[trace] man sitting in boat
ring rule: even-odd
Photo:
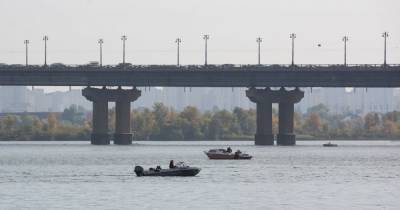
[[[174,165],[174,161],[172,159],[169,164],[169,168],[171,169],[177,167]]]
[[[234,159],[238,159],[241,153],[240,149],[239,151],[238,149],[234,154]]]
[[[231,153],[232,151],[232,150],[228,145],[228,148],[226,150],[227,153]]]

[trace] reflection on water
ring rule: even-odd
[[[130,146],[93,146],[83,142],[0,142],[0,209],[222,209],[322,209],[381,209],[398,209],[400,205],[400,142],[381,141],[369,142],[334,142],[340,145],[336,148],[321,147],[323,142],[300,142],[294,147],[254,147],[251,142],[140,142]],[[170,159],[184,161],[190,165],[203,168],[197,177],[135,177],[132,169],[136,163],[150,168],[159,165],[167,167]],[[225,147],[229,145],[234,149],[244,150],[255,157],[251,160],[208,160],[203,151],[212,148]]]

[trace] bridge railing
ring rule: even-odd
[[[243,71],[279,70],[302,71],[318,71],[316,70],[324,71],[341,70],[339,71],[376,70],[400,70],[400,64],[389,64],[385,65],[381,64],[350,64],[346,65],[336,64],[298,64],[294,65],[282,64],[265,64],[261,65],[247,64],[231,64],[209,65],[184,65],[180,66],[172,65],[136,65],[128,64],[108,65],[102,66],[90,64],[80,65],[67,65],[60,63],[56,63],[48,66],[32,65],[27,66],[18,64],[13,64],[9,65],[5,64],[0,64],[0,71],[27,70],[27,71],[34,70],[45,70],[64,71],[68,70],[73,71],[105,71],[109,70],[140,71],[166,71],[170,70],[174,71],[178,70],[189,71],[216,71],[225,70],[234,71],[232,70]]]

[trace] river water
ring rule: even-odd
[[[336,142],[340,146],[336,148],[321,147],[322,142],[299,142],[297,147],[258,147],[249,142],[213,142],[140,142],[130,146],[92,146],[85,142],[0,142],[0,210],[17,209],[236,209],[400,209],[400,142],[380,141],[366,141]],[[202,171],[195,177],[136,177],[133,173],[134,164],[139,164],[147,168],[159,165],[167,167],[170,159],[177,161],[185,161],[188,165],[201,167]],[[208,160],[202,151],[212,148],[222,148],[228,145],[254,155],[254,159],[237,161],[229,160]]]

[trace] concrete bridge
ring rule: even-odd
[[[91,143],[102,145],[109,144],[111,139],[108,133],[108,102],[116,102],[116,132],[113,138],[115,144],[127,145],[132,143],[132,136],[130,128],[130,103],[135,101],[142,94],[136,87],[162,86],[167,87],[248,87],[246,94],[249,99],[257,105],[257,127],[255,138],[255,145],[273,145],[275,138],[278,145],[295,145],[296,141],[293,131],[293,124],[294,104],[299,102],[305,96],[299,87],[400,87],[400,65],[293,65],[289,66],[283,65],[229,65],[183,66],[172,66],[162,65],[140,66],[123,65],[102,67],[89,65],[73,66],[58,65],[40,66],[0,65],[0,85],[49,86],[87,86],[82,92],[83,96],[93,102],[93,127]],[[279,132],[276,137],[272,132],[272,103],[279,103]],[[106,86],[118,86],[118,89],[107,89]],[[280,90],[271,90],[270,87],[280,87]],[[284,87],[294,87],[294,90],[288,90]],[[122,89],[121,86],[129,86],[129,89]],[[90,86],[100,86],[100,88],[94,88]]]

